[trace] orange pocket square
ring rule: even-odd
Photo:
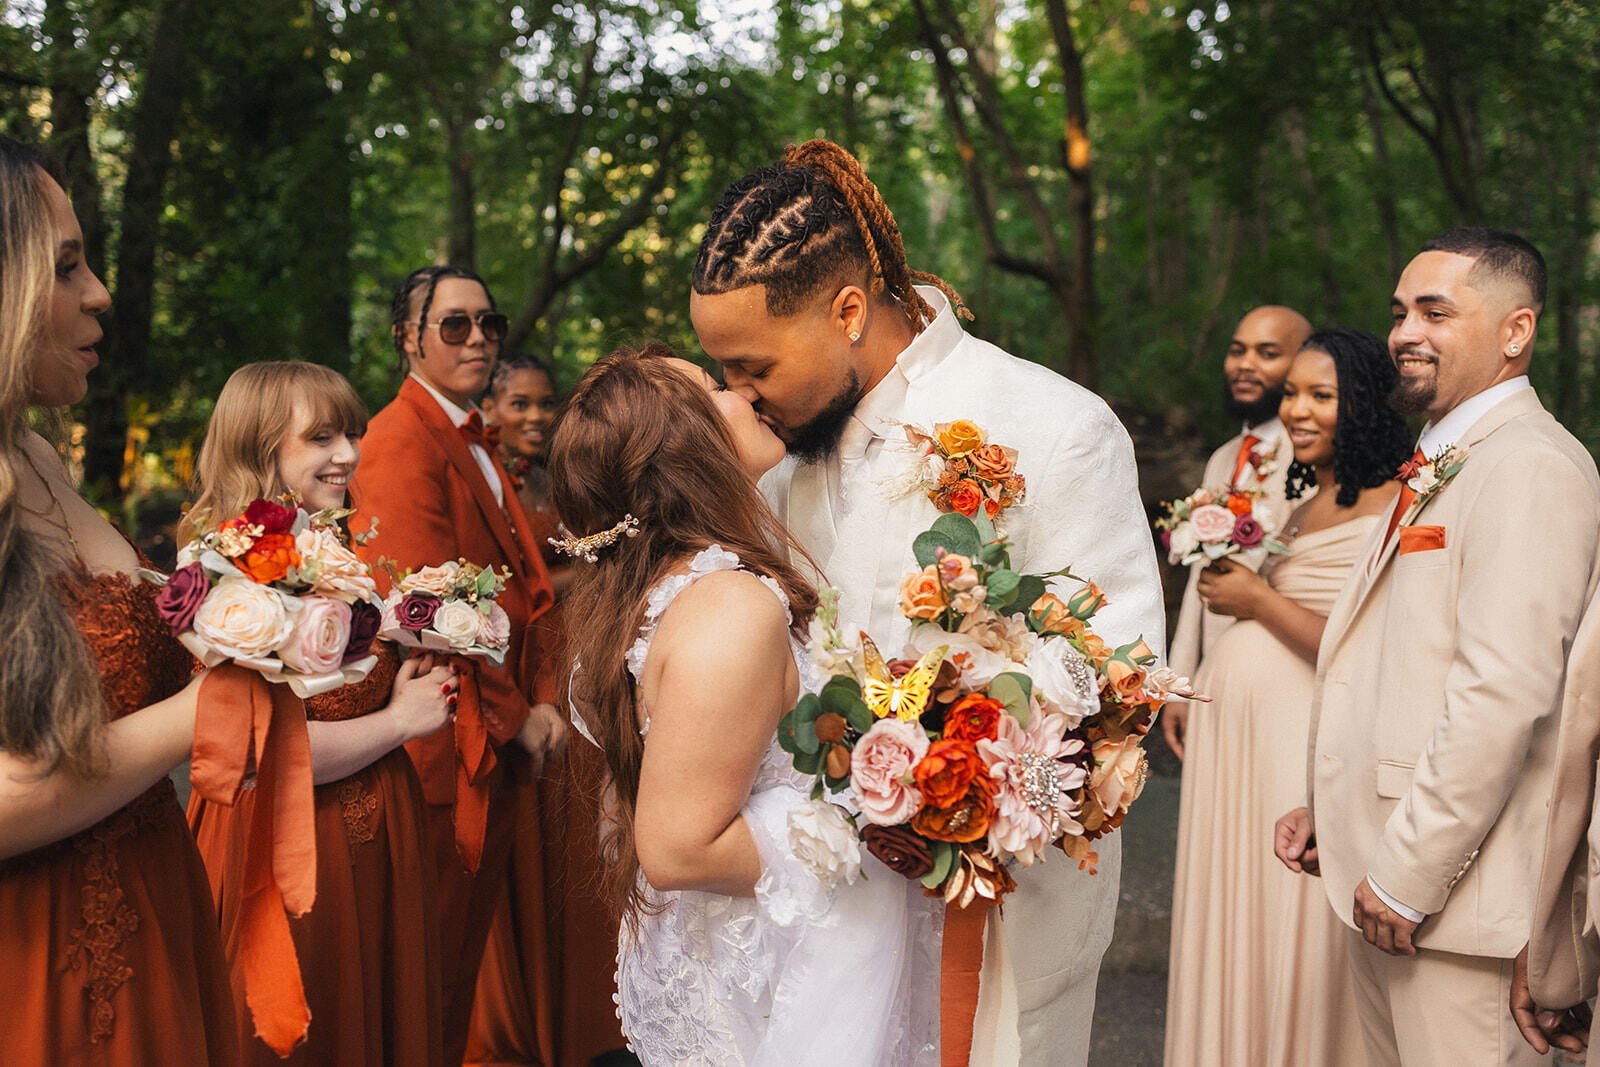
[[[1398,555],[1404,555],[1410,553],[1443,549],[1446,544],[1444,527],[1436,525],[1424,525],[1420,526],[1401,526],[1399,530]]]

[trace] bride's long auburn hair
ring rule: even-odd
[[[553,501],[567,528],[580,536],[610,529],[630,513],[638,520],[638,533],[597,552],[597,563],[578,562],[578,576],[562,604],[568,632],[569,663],[582,664],[568,684],[575,705],[594,728],[605,753],[617,800],[603,843],[607,897],[630,923],[647,904],[639,888],[633,823],[644,745],[637,726],[638,692],[624,660],[642,625],[647,595],[668,570],[714,542],[737,554],[747,569],[778,581],[789,599],[795,634],[803,633],[817,605],[816,591],[789,559],[789,551],[799,549],[738,462],[734,440],[706,392],[664,361],[675,354],[667,345],[652,342],[641,349],[621,348],[598,360],[575,388],[553,430],[549,462]]]

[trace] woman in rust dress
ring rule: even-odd
[[[508,890],[497,912],[479,973],[466,1062],[475,1067],[505,1067],[534,1064],[582,1067],[601,1054],[624,1046],[614,1002],[617,929],[599,893],[598,795],[606,764],[598,748],[575,738],[563,756],[547,761],[542,777],[525,776],[516,783],[517,817]],[[557,555],[548,540],[558,535],[559,522],[549,496],[549,480],[544,466],[548,433],[558,407],[556,384],[547,366],[528,356],[502,356],[480,406],[488,422],[499,430],[500,460],[514,479],[536,543],[540,546],[557,596],[557,608],[538,620],[541,647],[561,658],[560,599],[571,579],[571,562]]]
[[[403,661],[391,643],[377,642],[378,664],[363,681],[306,700],[315,795],[317,873],[315,906],[290,924],[311,1017],[305,1041],[288,1058],[297,1064],[432,1066],[442,1060],[438,929],[433,910],[433,859],[427,843],[421,785],[401,745],[445,725],[454,696],[455,678],[425,656]],[[307,363],[250,364],[235,373],[219,395],[199,461],[199,497],[190,514],[211,523],[241,512],[251,499],[293,491],[309,510],[342,506],[366,421],[365,409],[346,380],[329,368]],[[268,1065],[284,1062],[258,1037],[251,1022],[243,973],[242,894],[254,795],[246,792],[232,808],[191,797],[189,818],[211,879],[230,963],[239,1030],[236,1038],[247,1062]]]
[[[7,635],[0,643],[0,970],[7,987],[0,999],[0,1062],[10,1067],[49,1065],[233,1064],[238,1060],[224,958],[203,868],[167,774],[189,754],[201,675],[154,610],[155,587],[138,580],[138,554],[75,490],[52,446],[27,428],[27,408],[74,404],[84,397],[109,296],[84,259],[82,234],[68,198],[31,149],[0,136],[0,595]]]

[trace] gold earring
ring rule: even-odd
[[[861,336],[860,332],[856,330],[851,330],[848,334],[849,340],[853,343],[858,342]]]

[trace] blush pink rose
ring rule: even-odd
[[[286,666],[307,675],[320,675],[335,671],[342,665],[351,635],[352,610],[349,604],[326,597],[306,597],[301,600],[300,609],[295,618],[295,625],[279,654]]]
[[[925,733],[919,725],[889,718],[876,722],[854,746],[851,763],[851,783],[862,814],[870,823],[887,826],[904,823],[914,815],[922,803],[921,792],[908,782],[912,769],[927,752],[930,744]]]
[[[479,612],[477,623],[478,627],[476,642],[479,646],[495,649],[503,649],[509,645],[510,623],[508,615],[497,603],[489,603],[487,613]]]
[[[1195,535],[1202,543],[1219,543],[1227,540],[1232,536],[1236,523],[1236,516],[1226,508],[1215,504],[1196,508],[1190,515],[1190,524]]]

